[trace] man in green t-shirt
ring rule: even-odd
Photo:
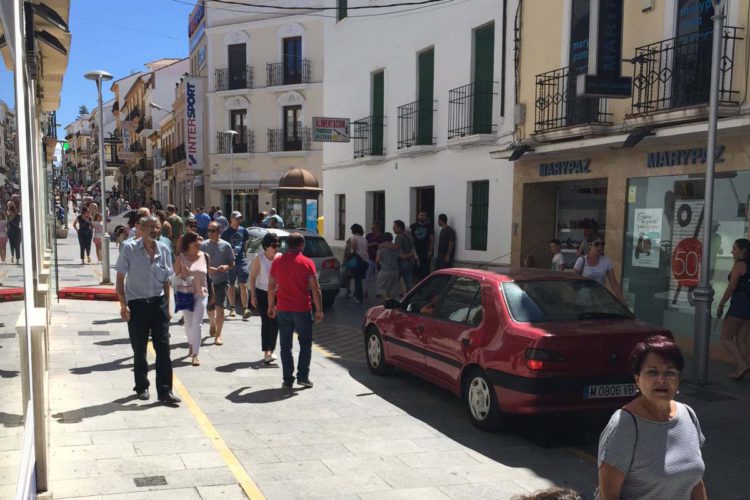
[[[171,235],[170,239],[172,243],[172,248],[176,250],[178,240],[183,234],[184,226],[182,218],[177,214],[175,205],[169,204],[167,207],[167,213],[168,215],[167,220],[171,227]]]

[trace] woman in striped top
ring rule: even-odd
[[[684,359],[678,347],[665,336],[653,336],[636,346],[630,356],[630,364],[639,392],[638,397],[614,413],[600,437],[598,455],[599,477],[599,496],[601,500],[661,499],[684,500],[705,500],[706,496],[703,475],[705,468],[700,450],[705,440],[696,416],[690,406],[674,401],[679,385],[680,373],[684,366]]]

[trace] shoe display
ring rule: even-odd
[[[148,400],[150,397],[149,391],[150,390],[146,389],[139,393],[137,393],[137,395],[139,400]]]
[[[304,387],[308,388],[312,388],[313,387],[313,383],[308,379],[299,379],[298,377],[297,382],[297,384]]]
[[[172,391],[169,392],[159,397],[158,401],[164,403],[169,404],[177,404],[181,402],[181,399],[176,396]]]

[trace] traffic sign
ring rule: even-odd
[[[60,191],[63,192],[69,192],[70,190],[70,186],[68,178],[61,178],[60,181]]]
[[[313,141],[318,142],[350,142],[350,118],[313,117]]]

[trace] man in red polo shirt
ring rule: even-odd
[[[291,389],[294,382],[294,359],[292,353],[293,332],[297,330],[300,349],[297,371],[297,384],[310,389],[313,385],[309,378],[309,369],[311,360],[313,320],[310,296],[311,291],[316,312],[314,318],[316,323],[323,320],[321,293],[314,262],[302,254],[305,242],[303,234],[294,231],[287,239],[288,251],[274,261],[271,267],[268,291],[268,317],[278,317],[280,348],[283,376],[283,388]]]

